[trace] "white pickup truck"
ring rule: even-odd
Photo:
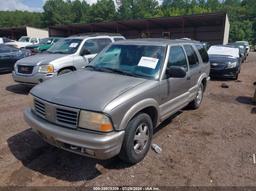
[[[12,46],[16,48],[23,48],[29,45],[38,44],[40,40],[39,38],[30,37],[26,36],[23,36],[17,41],[5,43],[8,45]]]

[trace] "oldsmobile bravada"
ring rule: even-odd
[[[90,64],[83,70],[67,74],[38,85],[31,90],[31,107],[24,112],[25,119],[35,132],[51,145],[79,154],[100,159],[107,159],[117,155],[125,161],[133,164],[142,160],[149,150],[152,140],[153,129],[166,119],[176,112],[189,104],[193,108],[198,108],[201,104],[206,86],[210,68],[207,53],[200,42],[187,40],[144,39],[115,42],[96,56]]]

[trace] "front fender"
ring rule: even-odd
[[[122,130],[126,128],[130,120],[138,113],[144,109],[148,107],[153,107],[157,110],[157,114],[159,114],[159,105],[158,105],[157,101],[151,98],[147,98],[137,103],[130,108],[125,114],[119,126],[119,130]],[[159,115],[157,117],[157,125],[159,122]]]

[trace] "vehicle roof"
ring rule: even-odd
[[[192,40],[178,39],[172,39],[156,38],[145,38],[141,39],[135,39],[122,41],[118,41],[113,44],[129,44],[146,45],[152,45],[165,46],[173,44],[178,44],[183,43],[183,44],[187,43],[191,43],[202,44],[201,42]]]
[[[98,37],[102,36],[113,37],[113,36],[120,37],[124,37],[120,34],[116,33],[83,33],[85,34],[81,34],[73,35],[66,38],[72,38],[83,39],[91,37]]]

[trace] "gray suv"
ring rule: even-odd
[[[200,106],[207,83],[210,67],[207,53],[200,42],[187,40],[145,39],[140,39],[115,42],[106,48],[94,58],[92,62],[83,70],[67,74],[41,84],[31,89],[31,107],[24,112],[25,119],[35,132],[49,143],[65,150],[83,155],[100,159],[107,159],[117,155],[123,160],[133,164],[143,160],[151,145],[153,130],[163,121],[179,110],[188,105],[195,109]]]

